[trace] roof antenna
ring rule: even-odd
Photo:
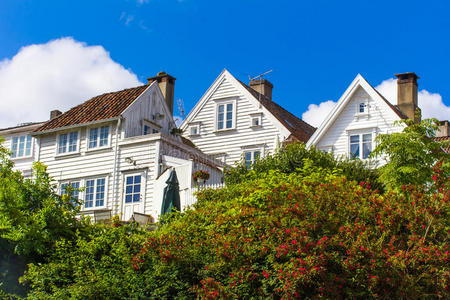
[[[251,78],[250,74],[248,77],[249,77],[249,82],[251,82],[253,80],[260,79],[260,86],[259,99],[257,100],[261,101],[262,84],[262,80],[261,80],[263,76],[267,74],[272,72],[274,70],[270,70],[268,71],[263,73],[256,76],[252,78]]]

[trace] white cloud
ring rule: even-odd
[[[306,122],[315,127],[318,127],[323,121],[336,104],[337,103],[331,100],[330,100],[323,102],[318,105],[314,104],[310,104],[307,111],[302,114],[302,119]]]
[[[445,120],[449,119],[450,113],[450,106],[448,106],[444,103],[440,94],[436,93],[432,93],[423,89],[418,92],[418,105],[422,112],[422,118],[436,118],[440,120]],[[393,104],[397,104],[397,81],[393,78],[389,79],[385,80],[379,85],[375,88],[387,99]]]
[[[24,47],[11,59],[0,60],[0,128],[14,125],[24,122],[48,120],[50,111],[56,109],[64,111],[87,100],[96,95],[129,87],[141,85],[136,75],[111,59],[109,53],[101,46],[88,46],[69,37],[53,40],[45,44],[37,44]]]

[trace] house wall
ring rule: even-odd
[[[158,131],[167,134],[170,132],[171,128],[175,127],[170,117],[166,108],[166,104],[157,84],[155,83],[147,89],[137,98],[133,104],[129,106],[123,114],[125,120],[123,128],[124,136],[129,137],[137,136],[143,134],[143,130],[144,120],[148,121],[156,125],[155,127],[159,127]],[[157,118],[158,114],[162,116],[162,118]]]
[[[274,125],[257,102],[249,100],[247,95],[233,85],[231,81],[226,77],[224,77],[218,87],[210,96],[205,104],[194,118],[187,124],[183,124],[183,135],[188,138],[201,150],[207,154],[214,155],[222,153],[226,153],[224,162],[229,165],[241,160],[243,154],[246,149],[259,149],[264,156],[273,152],[276,147],[277,141],[282,141],[285,137]],[[228,131],[216,131],[216,108],[219,101],[236,99],[236,129]],[[250,114],[255,113],[262,113],[262,123],[260,127],[252,128]],[[196,122],[200,122],[200,128],[199,135],[194,136],[190,135],[190,125]]]
[[[373,139],[375,139],[375,135],[402,131],[403,126],[394,126],[394,122],[401,119],[386,103],[380,101],[376,101],[369,96],[363,88],[358,87],[351,99],[344,108],[341,113],[320,140],[315,144],[316,148],[328,151],[332,150],[336,156],[344,156],[348,157],[349,153],[349,136],[353,133],[374,132]],[[358,108],[359,104],[365,102],[368,106],[368,115],[363,114],[358,115]],[[373,140],[372,149],[376,146]]]
[[[38,150],[39,148],[37,139],[33,137],[32,140],[32,149],[30,157],[18,158],[10,158],[14,163],[14,169],[21,171],[24,177],[27,178],[31,177],[32,171],[32,166],[33,162],[37,159],[38,155]],[[36,124],[38,125],[27,126],[7,131],[0,131],[0,136],[2,136],[5,140],[2,145],[7,149],[11,151],[12,149],[12,141],[13,137],[24,135],[27,135],[41,124]]]

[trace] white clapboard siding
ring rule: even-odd
[[[400,119],[398,115],[383,101],[377,101],[369,96],[363,88],[359,87],[343,109],[338,117],[322,137],[316,144],[316,148],[321,149],[327,149],[331,146],[335,155],[340,156],[349,156],[349,135],[353,132],[373,130],[377,135],[401,131],[402,127],[398,126],[394,126],[394,122]],[[363,102],[367,102],[369,111],[368,116],[357,117],[357,111],[358,105]],[[373,142],[373,147],[376,145]]]
[[[240,160],[246,148],[251,149],[252,145],[254,150],[258,149],[265,155],[272,153],[276,147],[277,136],[282,134],[267,116],[261,107],[253,101],[248,100],[248,95],[244,93],[239,89],[225,76],[224,79],[211,95],[205,104],[192,120],[187,124],[183,134],[194,142],[195,145],[205,153],[212,155],[220,153],[226,153],[225,163],[231,165]],[[236,100],[236,129],[228,131],[216,132],[216,112],[217,100]],[[262,126],[257,128],[252,128],[250,114],[254,113],[262,113]],[[190,136],[189,125],[196,122],[200,122],[200,131],[198,136]]]
[[[156,81],[148,88],[124,111],[123,116],[125,120],[123,129],[126,137],[138,136],[143,134],[143,130],[144,120],[149,121],[158,125],[158,131],[168,134],[170,130],[174,125],[166,104],[158,86]]]
[[[14,163],[14,169],[22,172],[25,178],[30,178],[32,173],[32,163],[36,160],[37,156],[38,148],[38,140],[33,137],[32,140],[32,145],[31,156],[27,157],[11,158]],[[35,124],[27,126],[21,126],[14,128],[10,130],[0,131],[0,136],[2,136],[5,140],[2,145],[8,150],[11,151],[12,149],[12,138],[23,135],[28,135],[36,128],[42,124],[40,122],[39,124]]]

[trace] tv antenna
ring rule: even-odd
[[[260,81],[259,98],[258,100],[260,101],[261,100],[262,84],[262,80],[261,80],[263,76],[267,74],[272,72],[274,70],[270,70],[268,71],[263,73],[256,76],[252,78],[251,77],[249,74],[248,78],[249,76],[249,82],[250,82],[254,80],[259,79]]]
[[[185,113],[183,100],[180,98],[178,99],[177,100],[177,105],[180,117],[183,119],[185,118]]]

